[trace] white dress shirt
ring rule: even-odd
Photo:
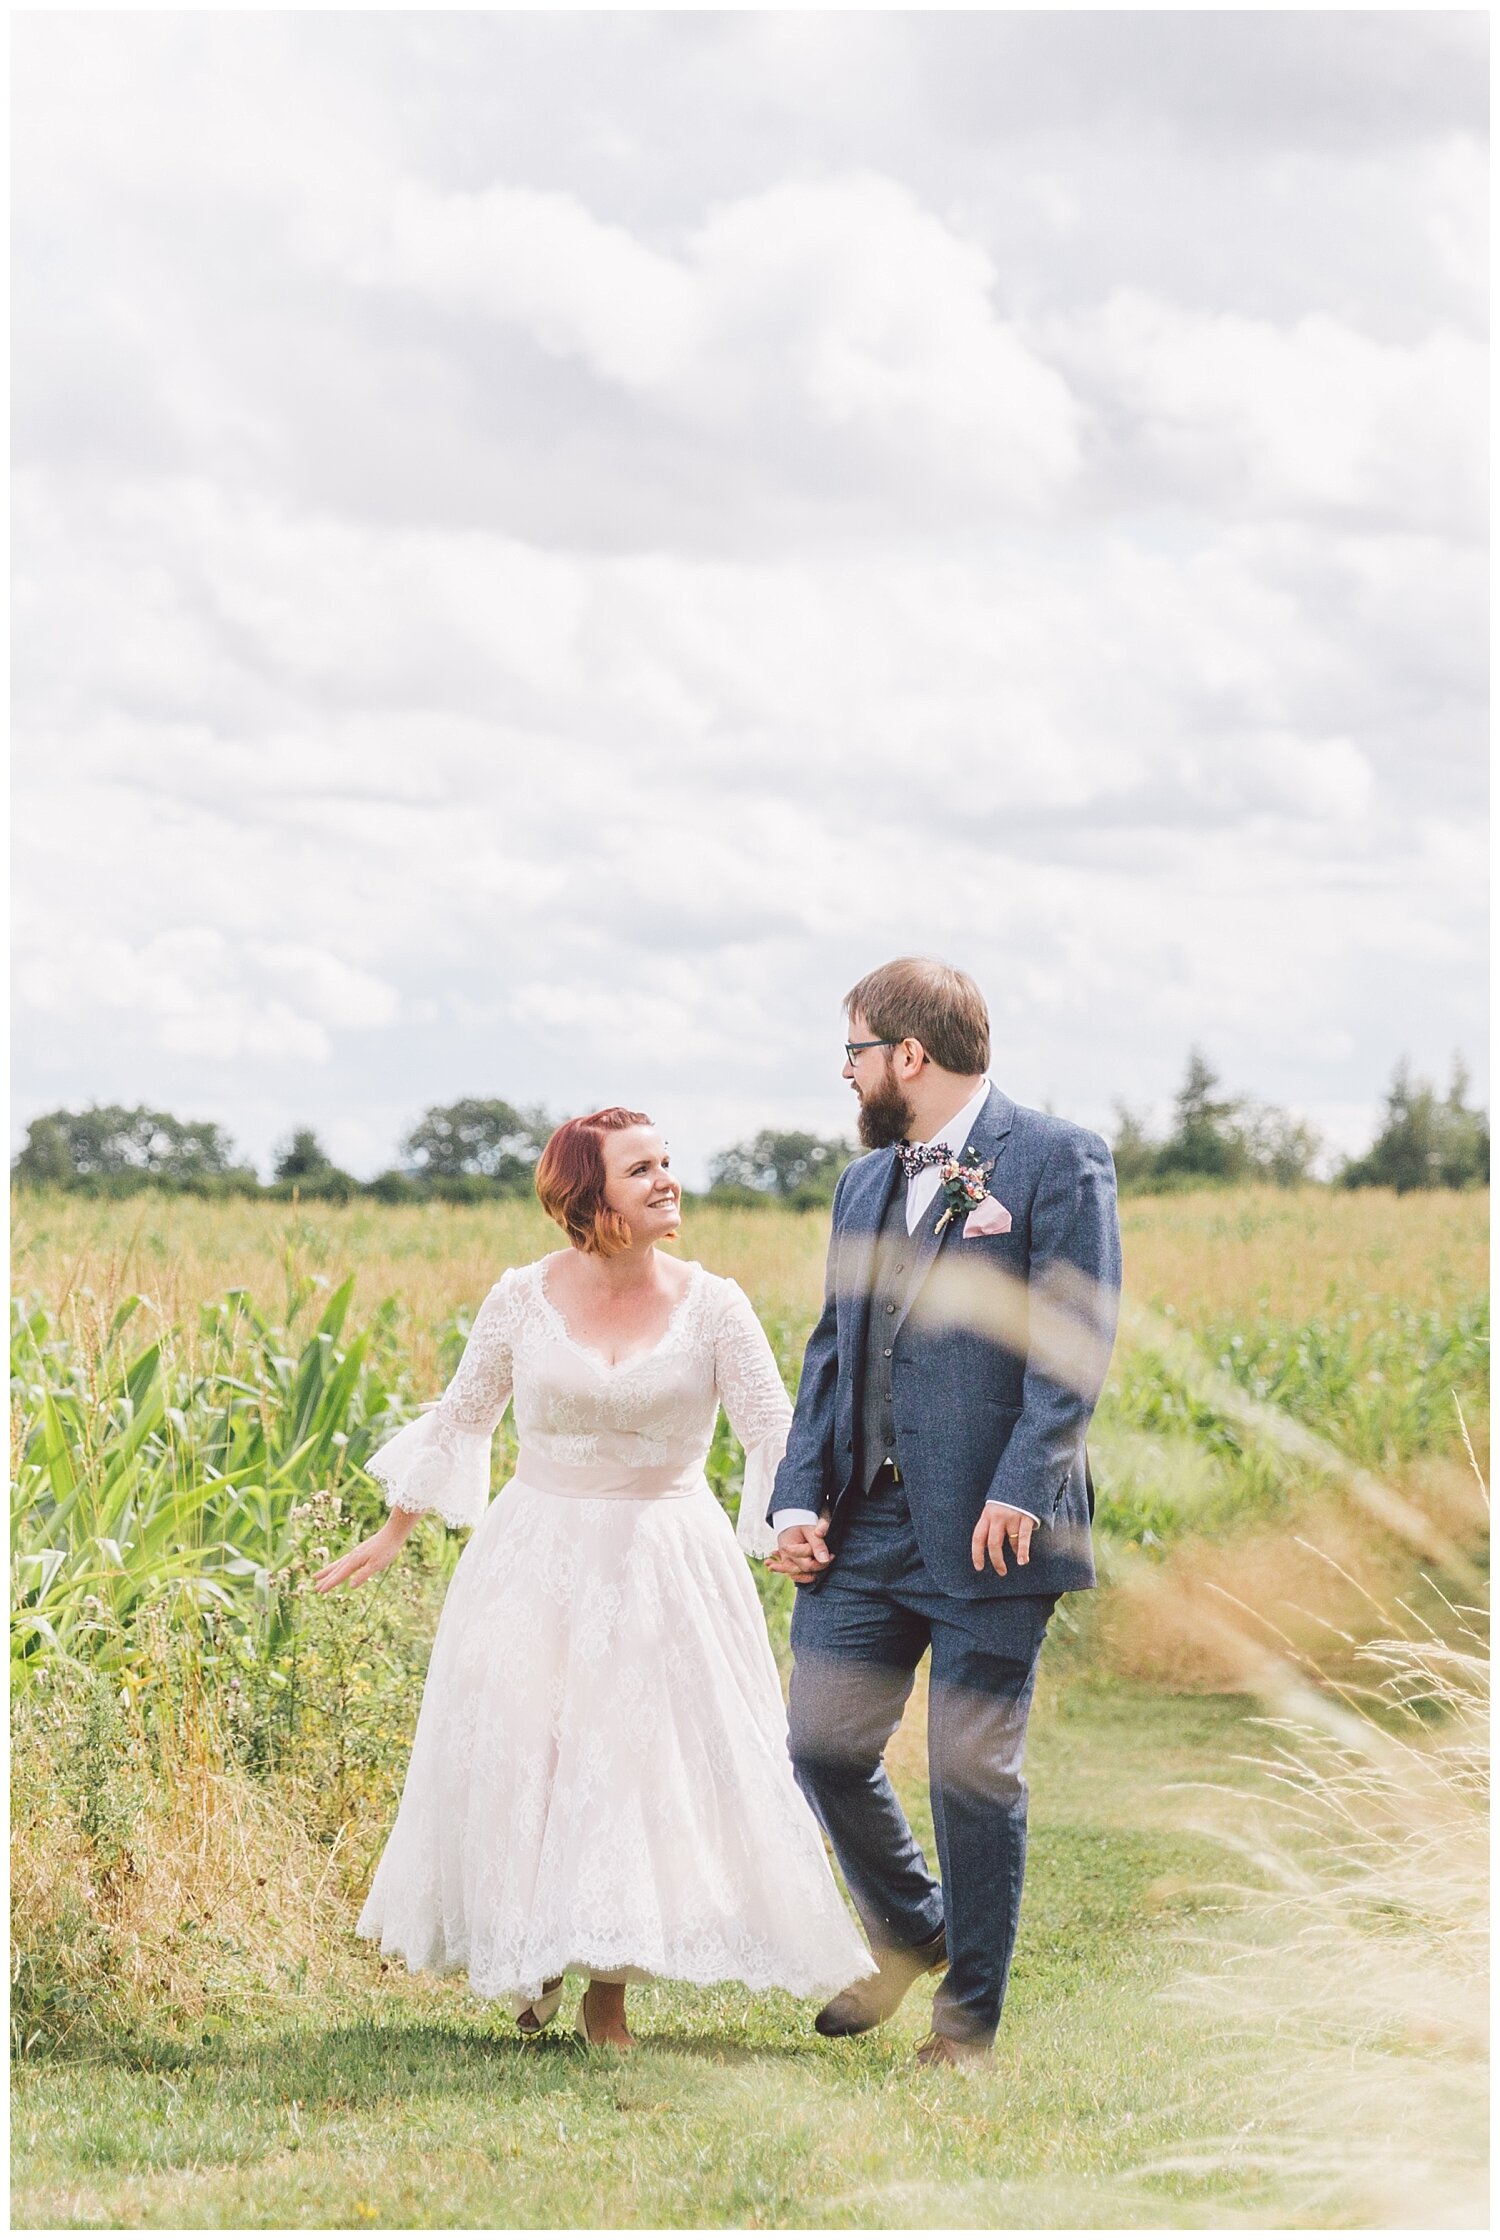
[[[990,1095],[992,1085],[986,1077],[975,1094],[929,1142],[943,1145],[956,1157],[962,1157]],[[920,1220],[936,1199],[942,1183],[938,1165],[927,1165],[908,1181],[906,1199],[906,1224],[909,1235],[914,1234]],[[808,1525],[818,1522],[815,1512],[798,1507],[775,1511],[771,1527],[778,1533],[795,1525]],[[997,1502],[986,1506],[1003,1506]]]

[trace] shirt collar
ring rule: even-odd
[[[972,1132],[978,1121],[991,1092],[992,1084],[986,1077],[974,1096],[930,1142],[944,1142],[956,1158],[960,1157],[968,1145]]]

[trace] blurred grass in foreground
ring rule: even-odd
[[[1200,1958],[1176,1990],[1185,2009],[1212,2017],[1230,2060],[1254,2045],[1272,2052],[1262,2080],[1258,2137],[1194,2138],[1142,2174],[1204,2180],[1230,2172],[1294,2205],[1302,2223],[1482,2229],[1488,2223],[1490,1670],[1488,1602],[1455,1606],[1423,1580],[1436,1623],[1409,1597],[1369,1605],[1376,1638],[1332,1640],[1346,1652],[1337,1670],[1292,1646],[1279,1627],[1227,1595],[1219,1619],[1220,1655],[1265,1706],[1244,1776],[1184,1793],[1184,1823],[1233,1845],[1241,1863],[1230,1909],[1199,1938]]]

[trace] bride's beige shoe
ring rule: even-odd
[[[561,2009],[564,1993],[564,1978],[560,1976],[543,1983],[541,1994],[516,2020],[517,2029],[524,2037],[536,2036],[547,2027]]]

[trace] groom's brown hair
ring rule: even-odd
[[[984,1073],[990,1060],[990,1032],[987,1005],[977,985],[967,974],[933,959],[904,957],[883,965],[860,979],[843,1000],[847,1017],[862,1016],[872,1035],[892,1042],[914,1037],[937,1066],[962,1076]]]

